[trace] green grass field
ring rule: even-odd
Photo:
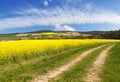
[[[120,82],[120,43],[117,43],[115,47],[114,48],[110,50],[109,55],[106,60],[105,65],[104,64],[102,75],[101,73],[102,82]]]

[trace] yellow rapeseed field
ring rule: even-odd
[[[113,42],[116,40],[95,40],[97,39],[89,40],[90,39],[82,40],[74,40],[70,39],[68,40],[28,40],[14,41],[0,42],[0,58],[8,57],[12,56],[25,54],[30,55],[31,55],[31,52],[41,52],[45,51],[49,49],[53,50],[57,50],[67,47],[73,47],[85,44],[93,44],[103,42]]]
[[[49,71],[50,70],[55,69],[60,66],[63,65],[73,59],[80,54],[77,53],[80,53],[85,50],[105,44],[109,44],[109,42],[119,42],[119,40],[110,40],[92,39],[81,39],[83,40],[77,39],[61,39],[59,40],[26,40],[12,41],[0,42],[0,82],[27,82],[27,80],[31,80],[28,78],[34,78],[33,76],[40,74],[38,73],[43,74]],[[101,44],[96,44],[99,43]],[[92,56],[91,57],[92,59]]]

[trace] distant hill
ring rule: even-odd
[[[0,40],[4,41],[9,40],[21,40],[36,39],[68,39],[77,38],[82,35],[78,32],[74,32],[64,31],[57,31],[45,30],[41,30],[39,31],[26,32],[22,33],[16,33],[4,34],[0,34]]]
[[[101,35],[103,37],[101,38],[108,39],[120,39],[120,30],[115,30],[117,31],[110,31],[105,33]]]
[[[86,34],[99,35],[103,34],[110,31],[89,31],[87,32],[81,32],[79,33]]]
[[[9,40],[21,40],[36,39],[87,39],[85,38],[89,39],[87,38],[92,39],[98,38],[109,39],[120,39],[120,30],[118,31],[92,31],[84,32],[70,31],[58,31],[44,30],[40,30],[36,31],[28,32],[20,33],[16,33],[4,34],[0,34],[0,40],[2,41],[6,40],[4,41]]]
[[[37,33],[48,32],[55,32],[51,30],[38,30],[38,31],[26,32],[24,33]]]
[[[14,35],[19,34],[32,33],[37,33],[50,32],[62,33],[71,32],[69,31],[58,31],[46,30],[40,30],[36,31],[27,32],[19,33],[13,33],[1,34],[0,35]],[[98,34],[96,35],[107,33],[105,32],[110,32],[108,31],[88,31],[84,32],[78,31],[71,31],[74,32],[78,32],[82,34],[90,34],[95,35]]]

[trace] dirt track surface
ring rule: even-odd
[[[101,80],[99,76],[99,74],[102,70],[102,68],[105,62],[105,60],[107,56],[109,50],[113,47],[115,46],[113,45],[108,47],[104,50],[103,50],[93,63],[92,67],[89,69],[88,70],[88,71],[84,79],[85,82],[100,82]]]
[[[86,51],[78,56],[79,57],[74,58],[73,60],[66,64],[61,66],[61,67],[54,69],[56,70],[50,71],[48,73],[37,77],[33,80],[31,81],[34,82],[48,82],[49,79],[54,78],[61,74],[65,71],[70,69],[71,68],[77,63],[81,61],[81,60],[92,52],[106,45],[103,45],[96,48],[93,48],[87,51]]]

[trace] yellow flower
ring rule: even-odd
[[[95,39],[89,40],[91,39],[78,40],[74,39],[76,40],[71,39],[65,40],[67,39],[63,39],[61,40],[26,40],[16,41],[0,42],[0,58],[14,56],[12,55],[16,56],[14,55],[20,55],[24,54],[31,55],[31,52],[41,52],[45,51],[49,49],[56,50],[62,49],[66,47],[72,47],[79,46],[85,44],[87,45],[92,44],[104,42],[119,42],[115,40],[107,40]]]

